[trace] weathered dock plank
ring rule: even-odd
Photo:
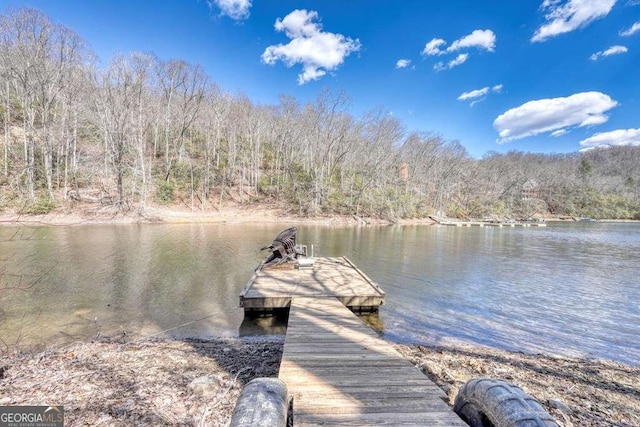
[[[355,427],[358,426],[366,427],[377,426],[431,426],[435,427],[446,426],[461,426],[458,422],[440,418],[439,413],[399,413],[392,412],[388,413],[364,414],[333,414],[330,416],[306,415],[299,417],[299,422],[303,425],[310,427],[315,426],[341,426],[346,425]]]
[[[365,325],[336,297],[294,296],[291,301],[288,327],[279,376],[287,385],[292,400],[294,426],[335,425],[411,425],[466,426],[445,402],[446,395],[432,382],[371,329]]]
[[[345,257],[317,257],[313,266],[302,268],[294,268],[293,264],[285,268],[261,265],[256,271],[241,293],[240,298],[240,306],[246,309],[266,309],[285,308],[289,306],[293,297],[334,297],[338,299],[346,306],[356,309],[376,307],[384,303],[385,293],[349,260]]]

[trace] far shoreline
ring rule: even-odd
[[[283,224],[300,223],[333,226],[394,225],[428,225],[437,224],[435,220],[428,218],[402,219],[391,219],[364,217],[352,215],[297,216],[283,211],[277,208],[259,205],[255,206],[227,207],[218,210],[204,211],[158,207],[148,207],[143,210],[131,210],[126,212],[110,207],[88,210],[81,212],[57,209],[47,214],[37,215],[22,214],[14,212],[0,212],[0,225],[68,226],[106,224],[171,224],[194,223],[223,224],[249,224],[253,223],[266,224]]]
[[[61,226],[120,224],[177,224],[196,223],[219,224],[290,224],[294,223],[333,226],[358,226],[421,225],[435,225],[439,222],[432,217],[403,219],[370,217],[362,217],[355,215],[344,215],[332,214],[321,216],[297,216],[276,207],[261,205],[249,205],[245,206],[230,206],[215,210],[204,211],[157,206],[122,211],[114,207],[93,207],[89,209],[73,209],[57,208],[49,213],[38,215],[22,214],[15,212],[0,212],[0,225]],[[640,220],[612,219],[599,219],[592,222],[607,223],[638,223]],[[577,218],[544,218],[544,222],[580,222]]]

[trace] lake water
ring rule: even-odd
[[[640,224],[598,223],[550,223],[546,228],[462,228],[437,226],[337,227],[298,225],[298,242],[314,245],[315,256],[347,256],[386,291],[387,302],[380,310],[377,326],[388,339],[405,342],[451,345],[459,343],[481,344],[509,350],[605,358],[640,365]],[[156,335],[176,338],[234,336],[260,330],[272,320],[243,324],[243,312],[238,307],[238,295],[264,254],[258,248],[270,242],[279,231],[291,225],[205,224],[149,224],[141,225],[96,225],[65,227],[0,227],[0,346],[50,344],[86,339],[123,330],[132,338]],[[276,322],[270,332],[283,333],[284,328]]]

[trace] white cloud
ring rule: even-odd
[[[477,98],[484,96],[489,92],[490,88],[488,87],[484,87],[484,88],[462,93],[457,99],[460,100],[465,100]]]
[[[411,63],[411,60],[407,59],[401,59],[397,61],[396,66],[397,69],[404,68],[408,67]]]
[[[620,36],[627,37],[632,35],[638,32],[640,32],[640,21],[637,21],[629,28],[625,30],[620,31],[619,34]]]
[[[459,65],[463,64],[467,60],[469,55],[466,53],[462,53],[464,54],[460,54],[454,59],[445,64],[443,62],[439,62],[434,65],[434,69],[437,71],[441,71],[447,69],[451,69]]]
[[[463,92],[457,99],[462,101],[471,100],[470,106],[472,106],[479,102],[483,101],[487,95],[491,92],[500,92],[503,87],[502,83],[494,86],[489,88],[489,86],[467,92]]]
[[[553,137],[558,137],[563,135],[569,132],[565,129],[560,129],[552,132],[551,132],[550,136]]]
[[[600,51],[595,53],[590,56],[590,60],[595,61],[603,57],[611,56],[612,55],[625,53],[629,50],[624,46],[616,45],[610,47],[604,51]]]
[[[628,145],[632,145],[636,146],[640,145],[640,128],[634,129],[621,129],[607,132],[597,133],[590,137],[580,141],[580,146],[588,148],[617,146]]]
[[[446,41],[442,39],[435,38],[430,41],[431,42],[426,43],[425,47],[422,52],[422,55],[438,55],[446,53],[440,49],[440,46],[446,44]]]
[[[448,67],[449,69],[462,64],[467,60],[469,55],[466,53],[462,53],[464,54],[458,54],[456,58],[450,61],[449,60]]]
[[[598,19],[605,17],[611,11],[617,0],[544,0],[540,8],[546,12],[545,15],[546,23],[537,29],[531,40],[533,42],[541,42],[547,39],[561,34],[570,32],[585,26]]]
[[[447,49],[443,50],[440,48],[448,43],[444,40],[436,37],[426,44],[422,52],[422,55],[427,56],[441,55],[458,51],[463,49],[474,48],[483,49],[492,52],[495,50],[496,37],[492,30],[474,30],[473,32],[453,42]]]
[[[493,52],[495,48],[496,37],[492,30],[474,30],[472,33],[454,41],[449,47],[443,50],[442,47],[448,43],[444,40],[439,38],[434,38],[426,44],[421,54],[424,56],[436,56],[448,54],[465,49],[476,48]],[[455,59],[446,62],[440,61],[433,66],[434,70],[439,71],[453,68],[467,61],[469,53],[459,53]]]
[[[281,44],[268,46],[261,56],[263,62],[271,65],[280,60],[288,67],[298,64],[302,64],[303,70],[298,76],[298,83],[301,85],[324,76],[328,71],[332,71],[342,64],[347,56],[360,49],[361,45],[358,39],[354,40],[343,35],[322,31],[322,27],[319,23],[315,22],[318,18],[318,13],[314,11],[300,10],[295,10],[281,20],[277,19],[274,27],[278,31],[282,31],[292,40],[287,44]]]
[[[312,21],[318,18],[318,13],[314,11],[300,10],[295,10],[282,19],[278,18],[275,23],[274,26],[277,31],[284,31],[287,37],[292,39],[304,37],[311,37],[319,32],[320,32],[321,26]]]
[[[608,119],[606,112],[619,104],[607,95],[600,92],[593,91],[579,93],[566,97],[536,100],[530,101],[518,107],[510,109],[496,118],[493,125],[500,135],[497,142],[504,143],[543,133],[567,130],[572,127],[579,127],[590,126],[605,123]]]
[[[492,52],[494,51],[496,40],[495,34],[490,30],[474,30],[472,33],[455,41],[447,48],[447,52],[452,52],[467,48],[472,48],[474,47]]]
[[[248,18],[250,13],[249,10],[252,5],[252,0],[207,0],[210,9],[214,10],[214,6],[220,10],[220,14],[228,16],[235,20],[242,20]]]

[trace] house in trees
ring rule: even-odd
[[[523,183],[520,190],[520,195],[522,200],[531,200],[540,198],[540,185],[535,179],[529,179]]]
[[[403,183],[407,183],[409,175],[408,168],[408,164],[404,162],[400,164],[399,171],[400,179],[401,179]]]

